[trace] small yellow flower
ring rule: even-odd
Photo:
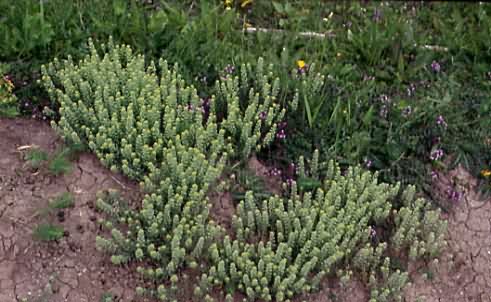
[[[12,92],[12,91],[14,87],[13,83],[6,77],[5,77],[2,79],[0,77],[0,86],[3,85],[1,80],[6,84],[6,88],[9,93]]]
[[[250,28],[254,26],[251,24],[251,23],[245,22],[244,25],[245,28]]]
[[[481,172],[481,175],[485,177],[487,177],[491,176],[491,170],[487,169],[483,169]]]
[[[4,80],[9,87],[13,88],[14,86],[12,82],[6,77],[4,77]]]
[[[306,65],[306,64],[304,60],[299,60],[296,62],[299,69],[303,69]]]
[[[342,54],[338,52],[337,55],[338,58],[342,56]]]
[[[230,10],[232,5],[233,5],[233,0],[224,0],[224,4],[226,9],[229,10]]]
[[[252,4],[253,0],[242,0],[241,3],[241,7],[243,8],[248,5],[251,4]]]

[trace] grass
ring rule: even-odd
[[[43,223],[38,225],[37,225],[33,232],[33,238],[40,241],[50,242],[52,241],[56,241],[62,238],[64,233],[64,231],[63,227],[47,223]]]
[[[60,195],[56,197],[49,203],[48,207],[51,209],[63,209],[71,207],[74,205],[74,199],[73,195],[69,192],[65,192]]]
[[[25,159],[31,167],[37,169],[41,167],[48,159],[48,153],[42,150],[37,148],[34,148],[29,150],[25,156]]]
[[[38,211],[38,215],[45,217],[50,214],[51,214],[57,210],[61,210],[69,208],[74,206],[74,198],[71,192],[64,192],[52,199],[45,208],[43,208]]]
[[[113,294],[110,292],[107,292],[103,293],[103,294],[100,299],[100,302],[112,302],[114,298]]]
[[[69,173],[72,169],[72,165],[70,161],[67,156],[65,151],[61,151],[53,156],[49,162],[48,167],[49,172],[56,176]]]
[[[72,164],[70,158],[82,149],[78,146],[71,147],[67,147],[53,154],[49,154],[45,151],[38,148],[29,149],[24,158],[32,168],[37,169],[46,166],[47,170],[53,175],[57,176],[68,173],[72,170]]]
[[[229,175],[229,179],[225,180],[230,183],[226,186],[228,190],[231,194],[234,201],[237,202],[244,199],[246,191],[253,191],[255,196],[263,198],[269,198],[272,194],[268,192],[265,186],[265,180],[259,176],[255,174],[259,171],[253,171],[248,167],[240,164],[232,167],[231,171],[226,174]]]

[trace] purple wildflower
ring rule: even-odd
[[[437,73],[441,71],[441,66],[437,61],[433,61],[431,64],[431,67],[433,71]]]
[[[431,177],[433,180],[438,179],[439,175],[438,176],[438,172],[433,170],[432,172],[431,170]]]
[[[288,186],[292,186],[292,185],[294,181],[292,178],[288,178],[286,181],[286,182]]]
[[[441,138],[438,136],[433,138],[432,139],[432,145],[436,145],[440,143],[441,142]]]
[[[366,168],[370,168],[372,166],[373,162],[370,160],[366,158],[364,160],[364,164]]]
[[[371,226],[369,226],[369,234],[372,239],[374,239],[376,237],[377,233],[375,229],[376,228],[374,228]]]
[[[284,129],[281,129],[276,135],[277,138],[280,139],[285,139],[286,137],[286,133]]]
[[[209,116],[210,112],[211,103],[210,98],[201,98],[200,101],[200,109],[204,116],[204,119],[207,120]]]
[[[432,152],[431,151],[430,158],[432,161],[436,161],[442,158],[444,154],[444,151],[441,149],[437,149]]]
[[[280,176],[282,173],[283,172],[279,169],[275,167],[276,168],[272,168],[269,172],[269,175],[272,176]]]
[[[228,64],[223,70],[223,74],[225,74],[220,78],[224,81],[226,80],[230,77],[229,76],[233,74],[235,70],[235,67],[232,65]]]
[[[412,107],[410,106],[405,107],[402,111],[402,116],[406,118],[410,115],[411,115],[412,111]]]
[[[463,193],[455,190],[456,189],[450,188],[448,188],[446,192],[447,193],[447,197],[451,200],[456,202],[460,201],[463,196]]]
[[[309,64],[306,64],[303,60],[299,60],[298,62],[297,60],[297,73],[300,74],[304,74],[308,72],[309,68]]]
[[[382,94],[381,96],[380,94],[380,98],[379,96],[381,102],[384,104],[389,104],[391,103],[391,99],[386,94]]]
[[[382,13],[379,9],[375,9],[372,19],[375,22],[379,22],[382,18]]]
[[[210,98],[201,98],[200,100],[201,106],[206,107],[206,106],[210,106]]]
[[[231,74],[235,71],[235,67],[232,65],[228,64],[224,69],[224,72],[227,74]]]
[[[445,120],[442,115],[440,115],[438,116],[436,121],[437,125],[441,125],[443,128],[447,128],[447,124]]]
[[[267,115],[268,114],[264,111],[263,111],[259,113],[259,118],[264,121],[266,119]]]
[[[388,109],[386,105],[382,105],[380,110],[379,112],[379,116],[384,119],[386,119],[388,114]]]
[[[190,102],[187,106],[187,110],[189,111],[193,111],[194,108],[192,104]]]
[[[290,165],[288,167],[288,175],[291,175],[293,177],[296,173],[296,167],[294,163],[290,163]]]
[[[407,94],[409,97],[413,95],[414,95],[416,89],[415,85],[411,83],[407,89]]]

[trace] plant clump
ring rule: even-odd
[[[33,232],[33,237],[37,240],[49,242],[58,240],[62,238],[64,234],[64,229],[63,227],[48,223],[44,223],[37,225]]]
[[[244,159],[266,147],[283,134],[278,130],[287,109],[297,109],[298,93],[283,108],[278,99],[281,86],[270,67],[265,68],[261,58],[254,69],[250,64],[241,66],[237,75],[232,67],[216,84],[217,95],[205,100],[200,98],[195,88],[187,85],[179,74],[177,66],[171,67],[163,60],[146,64],[144,56],[135,54],[128,46],[102,45],[103,56],[89,40],[90,54],[76,64],[71,58],[62,62],[57,60],[43,68],[43,82],[50,96],[60,104],[60,119],[51,123],[68,142],[87,146],[107,166],[139,181],[146,194],[137,209],[128,209],[113,192],[97,199],[98,208],[108,214],[108,219],[100,222],[109,230],[109,236],[96,238],[96,246],[110,255],[113,264],[124,264],[133,261],[139,262],[138,272],[156,284],[155,289],[137,288],[139,294],[154,296],[163,301],[175,299],[183,268],[197,271],[202,275],[193,293],[209,301],[212,287],[223,286],[229,300],[234,290],[244,293],[249,301],[257,299],[283,301],[318,288],[322,280],[342,267],[366,272],[369,284],[387,289],[372,294],[378,302],[397,296],[407,279],[407,274],[392,269],[390,254],[391,248],[403,252],[409,248],[411,257],[433,257],[441,246],[443,227],[437,213],[429,209],[424,200],[415,198],[413,187],[400,192],[399,186],[379,183],[376,174],[354,167],[342,172],[335,162],[319,163],[319,153],[315,152],[308,170],[303,159],[299,162],[298,183],[292,180],[284,195],[260,199],[252,192],[246,192],[236,209],[230,235],[210,217],[211,204],[208,198],[230,160]],[[394,231],[383,242],[373,243],[373,229],[395,220]],[[410,248],[408,242],[418,242]]]
[[[300,176],[313,182],[317,180],[320,184],[319,188],[302,191],[293,181],[286,197],[273,196],[268,199],[256,199],[250,191],[240,203],[233,218],[234,237],[225,236],[223,241],[213,244],[209,250],[210,269],[203,282],[209,286],[218,285],[244,292],[250,301],[257,299],[281,301],[292,298],[295,294],[306,293],[318,288],[324,277],[332,276],[339,267],[350,267],[357,271],[367,273],[374,301],[386,301],[390,298],[400,299],[401,291],[408,280],[408,274],[392,268],[390,254],[407,253],[417,259],[435,257],[438,251],[445,243],[443,236],[446,224],[438,219],[438,211],[431,210],[423,199],[415,199],[415,187],[410,187],[400,193],[400,186],[377,182],[378,175],[354,166],[343,173],[338,165],[331,161],[326,165],[325,174],[314,178],[302,171]],[[387,242],[374,242],[374,228],[388,223],[395,218],[394,233],[387,236]],[[404,208],[395,209],[396,201],[402,201]],[[318,175],[318,167],[313,166],[310,170]],[[414,248],[409,242],[417,243]]]

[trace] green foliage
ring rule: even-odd
[[[391,270],[387,263],[381,266],[381,259],[387,248],[399,253],[409,251],[409,246],[390,245],[391,241],[372,247],[373,234],[371,232],[373,225],[380,226],[389,223],[394,207],[399,200],[414,202],[413,188],[408,189],[399,194],[399,185],[390,185],[377,182],[377,176],[358,167],[348,169],[345,173],[332,161],[325,165],[312,160],[310,170],[303,172],[304,177],[321,180],[319,188],[299,190],[296,183],[292,183],[288,197],[284,198],[276,196],[259,200],[250,191],[238,205],[233,219],[234,239],[226,235],[220,243],[211,245],[208,252],[210,261],[209,282],[238,290],[246,294],[249,300],[260,299],[281,301],[292,298],[295,294],[308,292],[317,287],[322,278],[333,274],[339,265],[351,263],[358,270],[371,274],[377,285],[384,286],[382,294],[372,294],[382,300],[397,297],[407,280],[407,274]],[[438,220],[430,220],[427,227],[439,230],[438,242],[436,246],[440,247],[445,226]],[[414,231],[421,234],[425,231],[421,224],[415,224]],[[426,208],[428,216],[437,217],[438,213]],[[415,220],[420,223],[424,218],[416,216]],[[434,245],[424,237],[425,244]],[[314,178],[309,171],[320,175]],[[420,199],[416,203],[427,203]]]
[[[31,148],[33,149],[29,149],[24,158],[28,162],[31,167],[37,169],[41,167],[48,159],[48,154],[44,151],[38,148]]]
[[[244,198],[247,191],[252,191],[256,197],[269,198],[272,194],[267,189],[265,184],[265,180],[261,177],[256,175],[256,171],[253,171],[248,167],[240,163],[233,166],[225,172],[228,177],[222,181],[223,188],[221,190],[231,193],[234,200],[238,202]]]
[[[0,35],[5,41],[0,47],[3,61],[14,62],[14,79],[37,78],[39,62],[46,62],[56,56],[65,57],[72,54],[74,59],[82,58],[89,50],[84,44],[90,36],[96,41],[104,41],[112,35],[117,43],[123,42],[148,55],[148,61],[164,55],[170,62],[178,62],[183,79],[199,88],[199,97],[215,95],[220,105],[220,92],[215,83],[223,74],[223,70],[229,63],[239,69],[229,80],[241,77],[240,66],[255,65],[258,56],[264,57],[265,70],[273,62],[275,75],[279,75],[280,91],[275,96],[277,102],[284,105],[290,102],[298,91],[299,111],[289,110],[285,116],[289,133],[295,134],[295,140],[286,140],[287,157],[291,160],[310,153],[316,148],[321,149],[321,159],[337,158],[342,164],[355,165],[369,159],[387,182],[398,180],[420,186],[427,183],[431,152],[439,148],[456,155],[454,163],[462,163],[476,173],[491,163],[489,146],[484,143],[489,137],[489,69],[489,41],[485,38],[491,22],[489,6],[485,4],[407,3],[321,3],[317,1],[256,1],[243,5],[237,0],[227,11],[222,3],[171,1],[147,4],[142,1],[126,1],[122,0],[73,2],[58,0],[43,2],[21,0],[13,6],[6,2],[0,3],[0,9],[6,13],[0,24]],[[42,100],[41,92],[27,87],[19,87],[15,92],[21,100]],[[444,132],[435,127],[435,119],[441,114],[449,126]],[[240,140],[240,133],[257,131],[246,124],[230,133]],[[246,26],[263,27],[272,29],[251,34],[241,31]],[[240,148],[244,154],[254,147],[252,135],[249,142],[242,140]],[[433,60],[441,65],[441,71],[435,72],[431,67]],[[265,135],[273,125],[261,125],[261,135]],[[303,60],[306,66],[292,70],[297,60]],[[323,33],[324,37],[304,35],[308,32]],[[434,44],[441,47],[430,50],[423,44]],[[245,109],[242,90],[238,93],[241,104]],[[258,105],[263,102],[264,96],[260,95]],[[55,101],[52,109],[57,109]]]
[[[415,187],[409,187],[402,196],[403,200],[403,207],[394,213],[395,219],[395,233],[392,238],[393,244],[396,248],[409,248],[409,257],[413,260],[424,257],[435,258],[441,249],[446,246],[445,235],[445,231],[447,227],[447,222],[440,219],[440,210],[430,210],[430,206],[421,198],[414,200],[415,191]]]
[[[103,294],[100,299],[100,302],[112,302],[114,298],[113,294],[110,292],[107,292],[103,293]]]
[[[216,83],[219,94],[211,99],[209,109],[199,98],[195,88],[186,84],[175,66],[171,69],[165,60],[146,64],[143,56],[134,54],[128,46],[114,46],[112,41],[102,47],[106,52],[101,56],[89,41],[90,55],[77,64],[70,58],[63,62],[56,61],[43,68],[43,82],[49,94],[60,105],[60,120],[52,124],[68,142],[86,146],[96,154],[106,166],[139,180],[146,193],[139,208],[135,210],[126,209],[114,192],[98,198],[97,207],[108,215],[109,219],[101,222],[109,231],[110,237],[96,237],[96,248],[109,254],[113,263],[119,265],[134,261],[147,263],[136,270],[145,278],[158,282],[172,281],[170,287],[159,286],[144,293],[164,300],[174,296],[178,273],[181,268],[195,269],[206,260],[196,294],[206,298],[211,287],[221,285],[225,288],[243,292],[249,300],[260,299],[282,301],[316,288],[324,276],[332,275],[340,265],[351,265],[385,288],[382,293],[373,293],[381,299],[397,296],[408,276],[390,268],[389,264],[379,265],[386,250],[413,253],[407,242],[418,240],[417,258],[435,256],[441,244],[445,227],[423,199],[415,199],[413,186],[399,194],[399,184],[393,185],[378,182],[378,175],[354,166],[343,173],[340,167],[332,161],[327,163],[320,160],[320,151],[315,151],[307,164],[302,157],[298,167],[298,184],[293,180],[286,196],[272,196],[260,199],[250,190],[239,203],[232,219],[233,236],[225,235],[223,228],[211,219],[207,193],[218,180],[229,160],[236,158],[244,160],[254,151],[259,151],[272,143],[278,123],[286,113],[277,101],[280,94],[280,80],[274,76],[273,65],[264,70],[262,59],[255,67],[243,64],[237,77],[230,71]],[[394,239],[371,246],[373,227],[384,225],[394,220]],[[294,95],[284,106],[295,110],[299,95]]]
[[[272,143],[276,136],[278,127],[277,121],[281,121],[286,113],[286,109],[280,106],[278,98],[280,91],[280,79],[274,76],[272,64],[265,68],[264,65],[264,60],[260,58],[254,70],[250,64],[242,65],[238,72],[238,76],[234,76],[230,74],[223,74],[224,80],[217,82],[217,98],[215,103],[215,111],[219,112],[220,108],[226,112],[226,118],[222,121],[221,125],[234,139],[236,147],[242,158],[246,158],[250,155],[251,151],[258,151]],[[295,107],[298,102],[298,94],[293,97],[292,103]]]
[[[9,5],[7,18],[0,21],[0,35],[13,40],[0,46],[5,59],[48,59],[56,55],[74,55],[65,62],[56,61],[43,70],[43,82],[53,100],[54,125],[68,141],[90,149],[108,166],[142,182],[147,194],[137,211],[125,210],[114,197],[100,198],[97,206],[113,218],[102,222],[110,230],[111,238],[97,237],[97,246],[111,255],[114,263],[121,264],[134,260],[152,264],[139,272],[159,285],[174,277],[183,266],[204,272],[196,291],[203,299],[216,284],[245,293],[248,297],[283,300],[299,292],[311,290],[325,276],[341,266],[362,273],[371,287],[373,301],[397,300],[408,276],[394,267],[395,260],[385,256],[403,253],[413,259],[434,257],[444,245],[444,223],[426,201],[415,197],[412,186],[400,195],[374,180],[376,176],[355,168],[340,176],[321,163],[335,157],[343,168],[364,162],[385,180],[419,184],[429,182],[428,171],[446,168],[442,160],[431,160],[432,152],[440,149],[476,171],[491,163],[489,148],[489,88],[489,6],[404,3],[321,3],[317,1],[257,1],[242,8],[237,0],[233,9],[225,10],[223,6],[165,2],[158,11],[135,2],[113,0],[77,3],[62,1],[35,2],[20,1],[18,6]],[[208,195],[230,160],[244,159],[274,142],[285,160],[314,154],[308,169],[301,160],[296,181],[285,196],[262,196],[255,178],[238,172],[241,198],[234,221],[233,236],[223,237],[223,230],[210,219]],[[95,41],[112,35],[148,56],[138,56],[125,46],[104,46],[98,53],[93,45],[79,47],[93,32]],[[284,30],[247,34],[240,31],[245,23]],[[366,229],[389,224],[389,230],[373,244]],[[325,231],[333,242],[315,238],[322,216],[331,218]],[[278,125],[284,118],[294,139],[276,140]],[[172,290],[139,288],[138,292],[168,298]],[[328,38],[306,37],[298,32],[325,32]],[[424,43],[440,45],[449,51],[428,50]],[[171,62],[179,62],[179,68],[156,58],[162,54]],[[344,188],[337,196],[327,199],[326,194]],[[297,60],[305,61],[307,65],[293,69]],[[328,252],[318,255],[318,251],[326,245]],[[230,73],[228,63],[238,67]],[[431,67],[434,60],[440,68]],[[445,123],[437,123],[441,115]]]
[[[63,151],[57,153],[49,160],[48,167],[49,172],[57,176],[68,173],[72,170],[72,165],[70,161],[67,156],[67,150],[61,150]]]
[[[52,224],[44,223],[36,226],[36,227],[33,231],[33,237],[37,240],[50,242],[48,241],[54,241],[58,240],[63,237],[64,231],[63,227],[54,225]]]
[[[74,199],[73,195],[69,192],[65,192],[56,197],[49,203],[48,207],[52,209],[63,209],[71,207],[74,205]]]
[[[390,259],[386,257],[381,265],[380,270],[382,277],[381,276],[382,281],[379,281],[373,272],[370,276],[369,285],[371,289],[371,298],[368,302],[376,302],[403,301],[403,288],[408,284],[409,277],[407,272],[402,272],[399,270],[391,270],[389,266],[390,266]]]
[[[13,94],[14,86],[12,82],[9,78],[5,76],[8,67],[1,63],[0,64],[0,116],[9,117],[14,117],[18,115],[17,102],[17,97]]]
[[[46,165],[49,172],[56,176],[70,172],[72,168],[72,165],[69,159],[78,150],[78,146],[72,147],[67,147],[51,155],[44,151],[38,148],[30,148],[25,155],[24,158],[33,169],[38,169]]]
[[[108,252],[114,264],[123,264],[134,259],[138,260],[151,259],[153,266],[139,271],[144,277],[157,280],[173,277],[180,267],[194,267],[208,247],[223,230],[209,219],[209,202],[206,195],[210,187],[222,173],[226,162],[232,157],[246,158],[254,150],[258,151],[267,145],[263,136],[273,136],[276,123],[285,113],[274,100],[275,90],[268,84],[275,79],[270,73],[265,76],[259,67],[255,72],[256,82],[243,76],[241,81],[220,80],[216,85],[223,87],[232,98],[238,98],[240,91],[245,91],[247,95],[241,95],[242,104],[250,104],[242,108],[240,100],[228,102],[224,111],[214,105],[217,99],[211,98],[211,108],[206,108],[200,100],[194,87],[186,85],[175,66],[169,69],[166,61],[160,59],[157,65],[151,62],[146,67],[143,55],[134,55],[128,46],[114,46],[111,42],[102,48],[107,50],[103,56],[99,55],[93,45],[89,42],[91,54],[78,64],[69,59],[63,63],[56,61],[43,69],[43,81],[49,93],[60,105],[60,121],[51,123],[69,143],[82,144],[97,154],[105,165],[140,181],[146,194],[138,211],[123,210],[117,198],[98,198],[97,207],[112,216],[113,220],[105,223],[111,234],[110,238],[97,237],[96,242],[98,249]],[[257,116],[258,109],[270,113],[265,122]],[[129,232],[122,233],[119,224],[125,224]],[[262,132],[263,123],[266,129]]]

